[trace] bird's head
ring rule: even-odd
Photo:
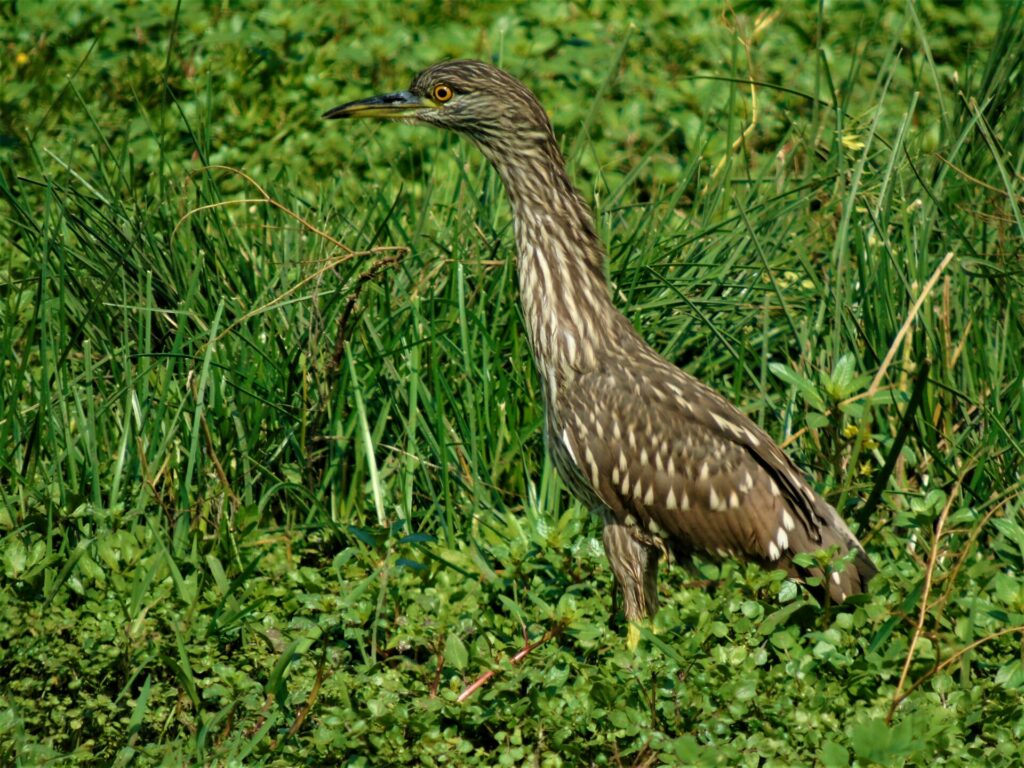
[[[433,65],[416,76],[408,90],[376,96],[345,104],[325,112],[324,117],[330,119],[362,117],[399,120],[432,125],[466,134],[487,151],[498,152],[512,150],[518,144],[552,140],[552,130],[546,114],[534,95],[520,82],[502,70],[483,62],[470,60],[454,60]]]

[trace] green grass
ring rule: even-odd
[[[782,4],[766,17],[749,7],[654,5],[642,13],[611,4],[501,8],[406,3],[375,11],[339,4],[78,3],[3,7],[0,143],[0,763],[7,765],[1017,765],[1024,732],[1024,353],[1024,112],[1024,17],[1019,3],[839,3],[825,11]],[[522,78],[547,105],[584,196],[595,203],[618,305],[665,355],[725,393],[777,438],[853,522],[881,570],[870,596],[835,612],[776,574],[732,563],[663,571],[659,633],[627,652],[596,523],[567,496],[542,448],[540,394],[518,314],[510,217],[498,179],[467,143],[408,125],[324,124],[319,113],[350,98],[404,86],[416,70],[450,55],[494,59]],[[487,669],[496,674],[462,703],[456,700]]]

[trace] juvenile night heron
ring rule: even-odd
[[[533,93],[509,74],[483,62],[463,60],[438,63],[417,75],[408,90],[348,103],[326,112],[325,118],[394,118],[450,129],[470,137],[500,174],[513,210],[521,307],[545,399],[547,444],[559,472],[574,495],[603,518],[603,544],[622,595],[631,646],[638,640],[637,624],[653,616],[658,606],[657,570],[660,557],[670,552],[679,560],[697,552],[713,558],[737,557],[802,575],[792,556],[833,547],[838,556],[854,553],[840,568],[808,571],[822,578],[834,602],[863,591],[877,570],[850,529],[766,433],[716,392],[659,356],[612,303],[605,275],[605,250],[596,233],[591,212],[570,181],[548,117]]]

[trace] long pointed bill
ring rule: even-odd
[[[375,96],[367,99],[355,101],[336,107],[324,113],[323,117],[327,119],[356,118],[390,118],[395,119],[409,117],[418,111],[431,106],[409,91],[400,92]]]

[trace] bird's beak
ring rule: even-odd
[[[418,111],[433,106],[414,94],[408,91],[380,95],[347,103],[327,111],[322,116],[327,119],[354,118],[386,118],[397,119],[411,117]]]

